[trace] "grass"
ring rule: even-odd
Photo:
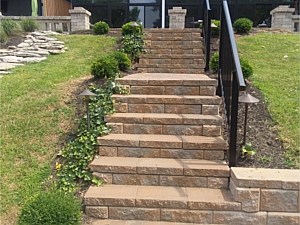
[[[299,44],[300,38],[298,34],[283,34],[262,33],[252,36],[244,36],[238,39],[238,45],[241,55],[248,60],[254,68],[254,75],[250,79],[257,88],[261,90],[268,105],[268,109],[274,121],[278,128],[280,137],[283,142],[286,149],[286,163],[291,167],[299,167],[300,155],[300,69],[300,53]]]
[[[63,54],[55,56],[49,56],[47,60],[36,64],[31,64],[21,67],[16,68],[12,74],[1,78],[1,91],[0,95],[1,107],[0,111],[1,117],[1,130],[0,136],[1,154],[0,159],[1,187],[0,218],[1,224],[14,224],[15,220],[20,208],[28,198],[41,190],[42,182],[51,174],[51,163],[54,157],[61,147],[59,143],[61,138],[65,136],[72,128],[76,115],[75,105],[69,104],[70,88],[73,82],[87,76],[90,72],[90,67],[93,60],[103,54],[112,50],[115,45],[115,39],[106,37],[92,36],[83,36],[71,35],[69,36],[60,36],[59,39],[64,41],[69,50]]]

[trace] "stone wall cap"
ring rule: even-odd
[[[187,13],[187,9],[183,9],[182,7],[173,7],[172,9],[168,9],[168,13],[171,14],[186,14]]]
[[[231,170],[232,175],[239,181],[243,181],[242,182],[245,186],[252,187],[260,187],[256,185],[258,185],[261,183],[269,182],[270,183],[277,184],[272,188],[277,188],[278,183],[279,184],[288,183],[294,183],[299,189],[300,187],[300,170],[294,169],[276,169],[254,168],[248,168],[236,167],[232,167]]]
[[[274,14],[275,13],[293,13],[295,10],[295,8],[290,8],[289,6],[285,5],[281,5],[279,6],[274,9],[270,11],[270,15]]]
[[[84,8],[82,7],[74,7],[74,9],[70,9],[69,12],[71,14],[83,14],[83,13],[88,15],[91,16],[91,12],[90,12]]]

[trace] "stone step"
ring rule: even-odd
[[[145,46],[144,46],[146,50],[149,49],[172,49],[170,50],[179,49],[192,49],[196,48],[199,49],[203,49],[203,42],[201,41],[170,41],[172,42],[164,41],[159,41],[161,42],[156,41],[152,43],[152,41],[147,41],[146,43],[145,41]]]
[[[164,221],[188,223],[197,223],[212,224],[214,220],[215,215],[224,211],[241,211],[241,204],[233,201],[229,190],[219,189],[200,188],[180,187],[149,186],[119,185],[105,185],[100,187],[91,186],[86,193],[84,197],[85,212],[89,216],[100,219],[131,220]]]
[[[209,78],[207,75],[201,74],[200,73],[196,74],[185,74],[184,77],[180,74],[172,73],[136,73],[138,74],[134,74],[126,76],[125,77],[116,79],[117,82],[123,85],[142,86],[216,86],[218,82],[214,79]]]
[[[180,58],[164,57],[159,58],[159,57],[152,58],[148,58],[147,55],[143,55],[146,57],[140,59],[139,62],[139,67],[143,67],[145,65],[149,66],[154,65],[159,65],[161,64],[165,65],[169,65],[165,68],[170,68],[173,66],[171,65],[176,65],[176,68],[178,65],[182,65],[181,68],[187,68],[191,65],[193,67],[198,68],[203,68],[199,66],[200,65],[204,63],[204,61],[202,58],[198,57],[185,58],[185,57]],[[199,67],[195,66],[198,65],[198,66]]]
[[[193,40],[197,41],[203,39],[200,33],[198,29],[198,32],[188,32],[184,33],[174,32],[163,33],[165,32],[157,33],[146,32],[144,36],[144,40],[159,41],[175,41],[188,40],[192,41]]]
[[[227,148],[227,144],[222,137],[187,136],[175,135],[160,135],[138,134],[109,134],[109,135],[98,138],[99,150],[99,156],[130,157],[155,158],[172,158],[195,159],[218,160],[224,160],[224,152]]]
[[[192,69],[188,68],[181,69],[163,68],[159,68],[155,67],[155,68],[148,67],[138,68],[138,72],[143,73],[170,73],[189,74],[199,74],[200,72],[204,72],[204,66],[203,64],[203,68],[199,69]]]
[[[96,177],[103,178],[106,183],[120,185],[135,185],[158,186],[168,186],[191,187],[214,188],[219,188],[228,189],[229,174],[230,172],[228,165],[224,162],[192,159],[176,159],[154,158],[140,158],[118,157],[99,157],[94,159],[90,166],[91,169]]]
[[[156,54],[171,54],[169,55],[176,54],[199,54],[203,55],[203,49],[200,45],[197,49],[197,47],[191,48],[177,49],[173,48],[167,49],[166,47],[166,49],[148,48],[145,47],[146,54],[142,54],[141,57],[145,56],[143,55],[151,54],[155,55]]]
[[[115,106],[116,112],[123,113],[155,113],[188,114],[218,115],[219,111],[219,106],[221,99],[217,96],[209,96],[177,95],[113,95],[112,98],[116,101]]]
[[[165,54],[160,54],[146,53],[148,54],[143,54],[140,56],[140,60],[143,59],[203,59],[204,55],[199,53],[189,54],[171,54],[173,53]]]
[[[155,63],[154,61],[150,62],[147,64],[142,63],[138,64],[138,68],[158,68],[175,69],[203,69],[204,63],[203,65],[202,61],[198,63],[193,63],[189,64],[183,63],[174,63],[168,62],[172,60],[164,59],[160,60],[162,61],[157,60]],[[198,72],[199,74],[199,71]]]
[[[152,221],[133,220],[111,220],[108,219],[104,220],[95,220],[89,225],[191,225],[191,223],[184,223],[170,222]],[[193,223],[193,225],[203,225],[205,224]],[[223,224],[210,224],[213,225],[225,225]]]
[[[112,115],[105,118],[108,126],[112,127],[112,133],[144,134],[155,134],[178,135],[187,135],[212,136],[216,137],[221,135],[222,116],[215,115],[181,114],[157,114],[153,113],[149,114],[143,113],[116,113]]]

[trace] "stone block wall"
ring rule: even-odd
[[[289,6],[285,6],[281,5],[283,6],[279,6],[271,11],[270,14],[272,17],[271,28],[278,29],[283,29],[291,31],[294,31],[294,23],[292,19],[292,15],[295,10],[294,8],[289,8]]]
[[[168,10],[169,18],[169,28],[174,29],[184,29],[185,25],[185,18],[187,11],[186,9],[182,9],[182,7],[173,7],[173,8]]]
[[[91,13],[85,9],[81,7],[74,7],[74,9],[69,10],[69,11],[71,18],[71,31],[86,30],[90,29],[90,19]]]
[[[232,168],[231,171],[230,186],[230,190],[235,201],[240,202],[242,207],[242,211],[249,213],[262,213],[265,217],[266,225],[300,225],[300,170],[287,170],[265,169],[243,168]]]

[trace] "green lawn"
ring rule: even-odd
[[[0,111],[1,119],[1,136],[0,134],[1,156],[0,168],[1,176],[1,187],[0,191],[1,195],[0,209],[1,214],[0,221],[5,224],[13,224],[16,219],[16,215],[20,206],[31,196],[41,190],[42,183],[50,174],[51,170],[50,165],[54,157],[59,150],[59,140],[64,137],[66,133],[70,132],[76,118],[75,105],[69,104],[70,96],[74,98],[69,92],[74,81],[87,76],[89,74],[91,64],[95,58],[112,50],[115,45],[115,39],[109,37],[69,35],[70,36],[59,36],[60,40],[64,41],[69,50],[60,55],[51,56],[45,61],[16,68],[13,73],[0,79],[1,91],[0,96],[1,106]]]
[[[287,150],[286,157],[286,163],[291,166],[299,167],[300,151],[300,52],[299,48],[300,38],[299,34],[280,34],[263,33],[252,36],[245,36],[238,39],[238,45],[241,55],[250,61],[254,68],[254,76],[250,78],[254,85],[262,91],[267,102],[269,111],[278,128],[280,136]]]

